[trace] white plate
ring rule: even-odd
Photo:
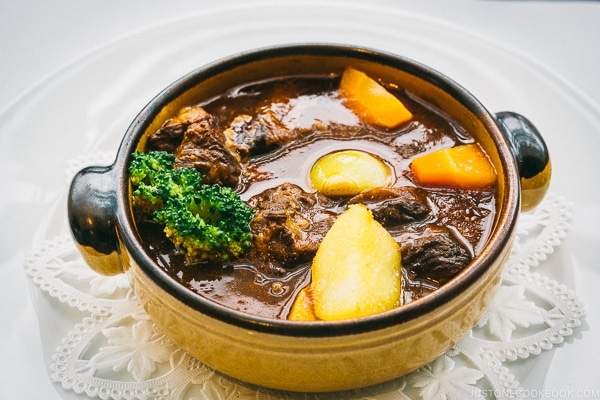
[[[543,134],[551,151],[554,169],[551,190],[576,204],[571,230],[558,252],[551,256],[551,276],[575,290],[587,305],[587,323],[593,328],[599,321],[600,297],[597,290],[600,280],[594,268],[600,265],[600,257],[595,248],[600,242],[600,188],[596,174],[600,171],[600,110],[562,80],[527,57],[455,26],[403,12],[394,8],[349,4],[344,8],[308,2],[288,3],[262,2],[235,8],[223,6],[207,13],[145,31],[119,41],[89,55],[59,72],[29,92],[0,116],[2,175],[3,192],[0,216],[4,226],[17,227],[1,232],[3,277],[10,285],[3,284],[0,305],[3,317],[0,371],[14,376],[14,384],[0,390],[0,397],[18,398],[30,381],[47,381],[47,359],[71,325],[51,317],[53,301],[38,295],[34,296],[39,317],[39,328],[31,302],[27,299],[28,283],[21,265],[24,255],[41,242],[63,231],[66,225],[64,196],[67,186],[65,173],[69,161],[82,154],[98,151],[115,152],[122,135],[139,110],[162,88],[190,70],[234,53],[275,44],[302,42],[328,42],[360,45],[400,54],[432,66],[460,83],[480,99],[492,112],[508,110],[520,112],[534,122]],[[598,389],[596,371],[577,368],[589,354],[599,354],[600,345],[586,326],[582,335],[567,346],[540,358],[536,371],[516,377],[525,388],[558,390],[563,388]],[[38,334],[41,330],[43,341],[40,349]],[[77,397],[67,392],[66,397]]]

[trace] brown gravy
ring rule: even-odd
[[[288,129],[298,133],[297,138],[282,146],[274,146],[252,156],[245,162],[237,190],[245,201],[284,182],[295,184],[307,192],[314,192],[309,181],[309,169],[318,158],[333,151],[343,149],[357,149],[376,155],[392,168],[394,179],[393,187],[414,186],[408,168],[412,158],[434,149],[474,142],[465,130],[426,101],[404,91],[388,87],[413,113],[414,119],[397,129],[389,131],[366,125],[344,106],[337,94],[338,76],[327,77],[293,77],[244,85],[199,105],[217,118],[222,128],[226,129],[237,115],[268,115]],[[163,233],[160,227],[148,221],[138,221],[138,228],[147,250],[174,279],[191,290],[216,302],[240,311],[272,318],[285,318],[298,291],[310,281],[310,261],[303,261],[284,270],[264,271],[251,257],[222,264],[186,264],[184,255],[177,251]],[[489,234],[495,211],[495,191],[468,191],[456,189],[424,189],[431,212],[424,220],[389,227],[391,234],[401,244],[422,234],[432,227],[444,227],[472,258],[480,252]],[[430,293],[452,277],[457,271],[436,267],[436,272],[429,275],[418,274],[408,268],[403,268],[403,302],[407,303]],[[333,199],[328,206],[332,214],[340,214],[349,199]]]

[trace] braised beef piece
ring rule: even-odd
[[[465,267],[472,259],[472,255],[460,242],[455,236],[451,230],[444,226],[428,225],[425,230],[413,235],[405,235],[400,242],[403,267],[408,269],[412,277],[423,280],[432,280],[441,284],[445,283]]]
[[[431,211],[427,199],[427,195],[425,191],[419,188],[406,186],[404,187],[379,187],[366,190],[355,196],[349,200],[349,204],[360,203],[365,204],[371,211],[375,219],[384,226],[394,226],[423,220],[427,218]]]
[[[266,272],[280,272],[291,266],[296,266],[300,263],[312,260],[320,243],[336,218],[336,214],[325,209],[328,205],[329,200],[317,194],[306,192],[296,185],[289,183],[285,183],[279,186],[267,190],[251,198],[248,203],[257,211],[251,223],[251,229],[254,236],[254,243],[248,258],[256,260],[261,264],[259,268]]]
[[[154,133],[150,135],[147,140],[147,150],[155,150],[166,151],[174,154],[181,143],[183,136],[189,125],[193,123],[198,122],[207,117],[206,111],[200,107],[185,107],[179,111],[176,116],[164,122],[162,126]]]
[[[218,125],[217,119],[200,107],[188,107],[181,110],[176,117],[166,121],[157,132],[148,137],[148,150],[161,150],[173,152],[176,158],[173,168],[193,168],[199,171],[202,175],[204,183],[220,184],[225,186],[236,187],[242,168],[237,156],[227,147],[225,137]]]
[[[226,142],[229,147],[235,149],[236,153],[240,155],[240,160],[244,161],[248,160],[250,154],[256,152],[256,149],[262,149],[267,150],[267,138],[269,130],[268,126],[259,122],[250,116],[244,114],[236,117],[224,132],[226,138]]]
[[[233,187],[237,186],[242,167],[237,158],[225,144],[225,137],[222,132],[218,127],[217,121],[211,114],[206,114],[206,117],[189,125],[183,136],[182,141],[176,152],[176,159],[174,164],[174,168],[180,168],[182,167],[193,168],[201,172],[204,183],[210,183]]]
[[[244,114],[235,117],[230,125],[224,132],[228,145],[235,153],[239,154],[241,161],[247,161],[250,156],[261,154],[290,142],[300,136],[299,132],[288,129],[276,118],[267,112],[254,117]]]
[[[493,203],[494,195],[493,191],[472,190],[470,191],[451,189],[445,190],[438,190],[430,192],[430,199],[438,214],[438,224],[447,226],[451,226],[476,249],[475,252],[478,252],[477,247],[481,240],[489,234],[490,222],[494,212]]]

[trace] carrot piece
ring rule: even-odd
[[[371,78],[364,73],[351,67],[349,67],[343,72],[339,87],[340,94],[346,99],[346,104],[355,114],[368,123],[386,128],[394,128],[407,121],[412,118],[412,113],[406,108],[402,102],[389,92],[375,80]]]
[[[447,187],[454,187],[466,189],[489,189],[496,183],[496,171],[487,156],[478,144],[468,144],[446,149],[441,149],[414,159],[410,165],[415,181],[422,186]]]

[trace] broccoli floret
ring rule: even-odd
[[[129,169],[131,183],[135,186],[139,185],[140,183],[151,184],[155,181],[155,176],[165,170],[172,169],[175,159],[175,155],[171,153],[163,151],[153,151],[146,153],[139,151],[133,153]]]
[[[202,181],[200,173],[193,169],[183,168],[172,169],[176,157],[171,153],[160,151],[154,151],[146,153],[137,151],[133,155],[129,170],[131,183],[134,188],[132,195],[135,209],[145,215],[151,215],[157,210],[164,206],[168,198],[181,196],[194,191],[201,185]]]
[[[164,226],[165,233],[177,247],[185,249],[188,260],[195,262],[210,260],[224,261],[241,256],[251,245],[250,223],[255,211],[241,199],[233,189],[215,184],[202,184],[201,174],[194,169],[180,168],[172,168],[175,159],[172,153],[153,151],[148,153],[135,152],[130,167],[130,180],[134,189],[132,193],[134,209],[151,216],[154,221]]]
[[[224,261],[241,256],[251,245],[251,235],[249,225],[255,211],[243,201],[231,188],[216,185],[202,185],[198,191],[183,196],[170,199],[163,208],[155,212],[155,221],[165,225],[165,233],[173,242],[177,246],[185,249],[188,259],[197,261],[208,260]]]

